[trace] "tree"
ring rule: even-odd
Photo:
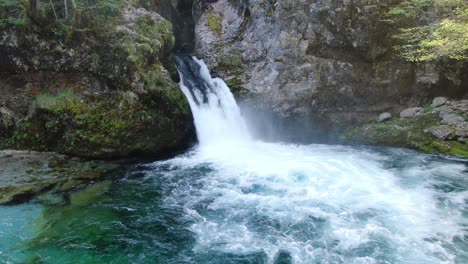
[[[398,41],[397,50],[401,52],[402,56],[409,61],[425,61],[432,60],[443,57],[459,60],[468,60],[468,1],[464,0],[406,0],[389,9],[389,22],[398,27],[398,33],[394,36]]]

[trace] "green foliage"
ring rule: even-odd
[[[119,14],[123,4],[123,0],[0,0],[0,28],[7,25],[20,26],[27,26],[32,27],[38,30],[50,29],[52,33],[63,36],[67,39],[71,37],[75,31],[92,31],[103,28],[102,25],[111,22]]]
[[[429,104],[430,105],[426,105],[422,110],[423,113],[432,113],[434,110],[434,108]]]
[[[4,26],[9,24],[18,26],[26,24],[26,16],[25,12],[26,6],[25,1],[17,0],[0,0],[0,28]]]
[[[389,17],[388,21],[400,30],[394,37],[399,41],[397,48],[405,59],[416,62],[432,60],[442,57],[447,57],[452,59],[461,60],[468,59],[468,2],[464,0],[410,0],[404,1],[390,9],[388,13]]]

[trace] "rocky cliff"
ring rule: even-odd
[[[135,154],[159,154],[186,146],[193,135],[192,119],[188,103],[175,82],[171,80],[168,69],[173,69],[170,54],[175,44],[172,24],[145,5],[128,1],[111,0],[100,6],[94,18],[91,6],[76,7],[74,16],[57,4],[51,12],[50,6],[39,1],[29,1],[38,5],[34,15],[29,10],[26,16],[15,17],[7,1],[2,0],[2,10],[7,12],[1,12],[0,51],[0,148],[9,148],[51,151],[80,156],[98,158],[120,157]]]
[[[393,49],[391,34],[393,29],[383,21],[389,4],[396,1],[347,1],[315,0],[311,1],[289,0],[219,0],[215,1],[198,1],[196,16],[196,53],[207,61],[213,71],[225,78],[232,88],[249,94],[248,99],[258,106],[275,111],[284,116],[310,118],[317,115],[329,121],[332,126],[347,126],[374,120],[382,111],[397,114],[404,108],[429,104],[435,96],[447,96],[453,98],[460,98],[468,95],[468,63],[445,60],[416,64],[403,61]]]

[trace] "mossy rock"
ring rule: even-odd
[[[212,11],[210,11],[207,15],[207,24],[211,31],[218,35],[220,35],[223,33],[222,18],[223,20],[222,14],[216,13]]]
[[[342,133],[340,138],[345,142],[356,142],[377,145],[412,148],[427,153],[439,153],[464,157],[468,157],[468,145],[454,140],[440,140],[424,132],[425,129],[438,126],[439,124],[439,118],[437,114],[425,114],[414,118],[396,119],[380,123],[371,123],[348,129]]]
[[[242,55],[239,50],[234,50],[222,55],[218,58],[218,62],[217,66],[214,70],[221,73],[224,78],[226,83],[230,89],[234,94],[238,95],[243,92],[242,83],[243,77],[246,73],[246,67],[243,60]]]
[[[171,148],[175,149],[183,143],[190,130],[190,123],[184,110],[163,99],[156,90],[153,94],[138,95],[121,92],[106,92],[85,96],[78,93],[63,91],[56,94],[41,93],[36,96],[37,109],[34,114],[22,120],[21,124],[9,141],[10,147],[21,149],[22,148],[44,151],[52,150],[67,154],[97,158],[121,157],[136,153],[145,154],[155,153]]]
[[[102,14],[107,18],[93,30],[78,30],[80,25],[67,23],[72,21],[61,21],[64,27],[70,27],[74,31],[66,41],[46,27],[40,30],[25,30],[10,25],[5,34],[18,42],[17,46],[8,48],[7,52],[17,60],[22,62],[21,66],[8,65],[11,74],[5,78],[5,86],[0,80],[1,92],[0,105],[6,104],[16,115],[13,123],[0,115],[0,130],[8,122],[8,127],[0,135],[0,149],[11,148],[58,152],[73,155],[94,158],[105,158],[124,157],[136,154],[161,154],[187,146],[194,133],[193,123],[188,102],[176,83],[171,78],[170,72],[165,68],[175,41],[171,24],[158,14],[139,7],[141,1],[108,0],[118,7],[117,13]],[[24,101],[20,105],[7,98],[21,97]],[[40,70],[35,66],[34,61],[41,61]],[[23,93],[19,97],[16,91]],[[80,31],[81,37],[75,35]]]

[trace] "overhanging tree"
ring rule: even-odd
[[[398,33],[394,36],[398,41],[397,49],[405,59],[416,62],[432,60],[444,57],[459,60],[464,60],[468,59],[468,1],[464,0],[410,0],[401,2],[389,10],[389,17],[388,21],[398,28]]]

